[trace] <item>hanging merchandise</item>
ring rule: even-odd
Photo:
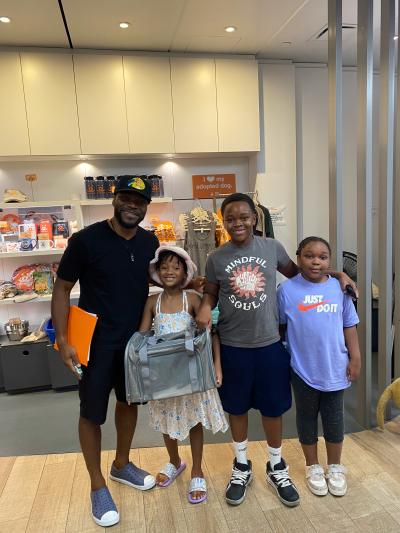
[[[255,227],[254,233],[259,236],[263,236],[269,238],[274,238],[274,233],[271,216],[269,210],[264,206],[258,203],[256,205],[257,219],[257,223]]]
[[[184,248],[189,254],[196,265],[200,276],[204,276],[207,257],[216,247],[216,223],[212,213],[203,209],[199,204],[189,212],[180,217],[180,221],[186,225],[186,232]]]

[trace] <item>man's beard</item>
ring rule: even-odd
[[[120,226],[126,229],[133,229],[137,227],[144,218],[146,214],[143,214],[143,216],[134,215],[138,218],[133,222],[125,222],[121,216],[121,212],[115,209],[114,211],[114,215]]]

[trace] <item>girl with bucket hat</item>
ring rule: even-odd
[[[161,400],[149,401],[149,409],[151,424],[154,429],[163,433],[164,440],[169,456],[169,461],[157,475],[156,482],[159,487],[168,487],[187,466],[179,456],[178,442],[189,436],[192,454],[192,468],[188,496],[189,502],[195,504],[204,501],[207,496],[206,482],[202,471],[203,427],[214,432],[227,430],[228,426],[216,388],[202,393],[197,393]],[[185,250],[174,246],[162,246],[157,249],[154,259],[150,262],[149,271],[150,277],[164,289],[161,294],[149,296],[144,311],[139,331],[149,331],[154,320],[155,335],[163,335],[182,331],[191,327],[200,305],[199,295],[184,290],[193,277],[196,267]],[[217,384],[221,379],[220,361],[215,361]]]

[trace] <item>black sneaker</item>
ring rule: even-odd
[[[247,487],[252,480],[252,462],[249,460],[247,465],[237,462],[235,457],[233,464],[231,477],[226,489],[226,493],[225,494],[227,503],[234,505],[239,505],[244,501],[246,494]]]
[[[267,476],[267,482],[274,487],[281,502],[290,507],[298,506],[300,499],[297,489],[291,479],[288,472],[289,469],[282,457],[280,464],[279,462],[272,470],[269,460],[266,467]]]

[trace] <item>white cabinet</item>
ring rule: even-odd
[[[30,155],[28,130],[26,117],[20,58],[18,53],[5,52],[0,54],[0,71],[1,75],[0,88],[0,123],[1,127],[0,136],[0,156]]]
[[[129,56],[123,56],[128,126],[131,153],[171,153],[175,151],[174,143],[171,90],[170,67],[169,57]]]
[[[258,63],[254,60],[216,59],[216,75],[218,122],[219,152],[258,151],[260,147],[259,108],[258,75]]]
[[[99,154],[201,153],[257,151],[260,146],[258,83],[258,66],[256,60],[152,56],[125,55],[68,54],[35,52],[0,52],[1,81],[0,86],[0,156]]]
[[[21,63],[26,102],[26,108],[31,148],[31,155],[81,154],[75,91],[72,56],[63,54],[21,53]]]
[[[177,153],[188,152],[218,152],[217,115],[215,75],[215,62],[213,58],[171,58],[171,72],[175,141],[175,149]]]
[[[129,153],[129,148],[126,111],[122,56],[82,54],[73,56],[74,63],[77,99],[82,151],[83,154],[106,154]]]

